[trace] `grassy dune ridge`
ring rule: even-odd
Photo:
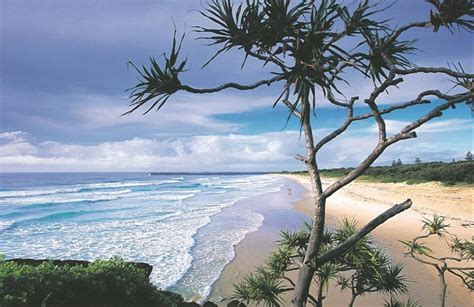
[[[462,161],[453,163],[435,162],[410,164],[395,166],[377,166],[371,167],[359,178],[362,180],[380,182],[404,182],[408,184],[425,183],[423,182],[438,181],[448,185],[457,185],[461,184],[474,185],[474,161]],[[341,177],[347,174],[355,168],[336,168],[334,169],[322,169],[321,174],[325,177]],[[307,172],[285,172],[292,174],[304,174]]]

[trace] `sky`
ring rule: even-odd
[[[246,83],[269,78],[272,68],[251,60],[240,70],[243,54],[237,50],[218,57],[205,69],[200,68],[217,49],[206,46],[193,31],[193,26],[208,24],[198,12],[204,0],[158,0],[152,1],[130,0],[69,0],[0,0],[0,172],[133,171],[275,171],[304,169],[304,165],[293,158],[297,154],[304,154],[304,137],[300,134],[298,122],[293,119],[287,122],[288,112],[283,106],[271,107],[281,91],[281,85],[263,87],[251,92],[228,90],[217,94],[195,95],[180,93],[172,97],[160,112],[151,112],[143,117],[140,112],[126,116],[119,116],[128,110],[128,93],[124,90],[137,83],[137,74],[126,62],[148,65],[150,55],[161,62],[163,53],[169,51],[175,26],[179,33],[186,32],[182,55],[188,58],[188,71],[184,73],[182,82],[197,87],[211,87],[230,81]],[[399,158],[406,163],[412,163],[417,156],[423,161],[447,161],[463,159],[466,152],[472,149],[472,113],[468,106],[460,105],[417,131],[418,139],[404,141],[388,149],[375,164],[386,165]],[[448,62],[461,62],[467,71],[472,71],[473,34],[440,30],[437,34],[428,29],[421,29],[403,37],[407,39],[419,38],[416,46],[420,50],[411,58],[419,65],[446,66]],[[352,126],[345,136],[329,144],[318,156],[319,165],[324,168],[356,166],[376,144],[377,134],[374,120]],[[444,77],[432,77],[424,75],[410,78],[398,89],[384,95],[379,103],[385,105],[408,101],[427,88],[447,90],[453,85]],[[393,26],[408,22],[426,20],[431,6],[423,0],[398,0],[391,9],[381,15],[381,19],[390,18]],[[315,137],[319,139],[339,126],[345,118],[346,110],[326,104],[320,94],[313,122]],[[413,110],[397,112],[386,117],[389,133],[395,133],[405,124],[430,110],[426,105]],[[371,82],[350,74],[346,77],[351,86],[343,88],[348,97],[355,95],[363,97],[370,92]],[[367,111],[361,101],[356,107],[357,114]],[[346,1],[350,6],[358,1]]]

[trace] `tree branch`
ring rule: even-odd
[[[375,218],[348,239],[337,246],[331,250],[319,256],[316,262],[318,266],[322,265],[333,259],[337,258],[346,252],[351,248],[360,240],[380,225],[387,221],[387,220],[404,211],[411,207],[412,202],[409,198],[404,202],[396,205],[387,210]]]
[[[263,85],[270,85],[275,82],[283,80],[284,76],[280,75],[273,78],[259,81],[255,83],[247,85],[244,85],[232,82],[228,83],[212,88],[202,88],[200,89],[185,85],[180,85],[178,89],[197,94],[213,93],[221,91],[225,89],[232,88],[240,90],[251,90],[259,87]]]
[[[353,106],[355,102],[355,101],[359,99],[359,97],[355,96],[356,97],[352,97],[348,103],[347,107],[348,111],[348,116],[346,120],[342,125],[342,126],[335,130],[331,133],[322,139],[316,144],[314,149],[316,153],[326,144],[337,137],[347,129],[353,121]]]
[[[395,72],[400,75],[407,75],[419,73],[440,73],[448,75],[452,77],[459,78],[467,78],[471,79],[474,78],[474,74],[471,74],[462,72],[454,71],[450,69],[442,67],[414,67],[416,68],[407,69],[403,69],[397,68],[396,67]]]
[[[468,94],[459,95],[455,98],[445,103],[440,105],[420,118],[416,121],[408,125],[401,130],[401,133],[406,133],[410,132],[419,127],[433,118],[441,116],[443,111],[456,104],[457,103],[462,102],[474,97],[474,93],[466,93]]]
[[[391,42],[395,40],[404,32],[410,29],[415,28],[421,28],[430,27],[432,26],[431,22],[426,21],[424,22],[416,22],[410,23],[406,25],[400,27],[392,33],[392,34],[388,42]]]

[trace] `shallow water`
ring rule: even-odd
[[[128,260],[148,262],[154,266],[151,279],[159,287],[165,289],[169,288],[187,295],[206,297],[211,286],[225,266],[234,256],[233,246],[243,239],[246,234],[257,229],[263,223],[263,215],[249,210],[222,210],[243,199],[279,190],[285,181],[284,177],[269,175],[170,175],[150,176],[146,174],[118,173],[65,173],[61,174],[0,174],[0,252],[8,258],[16,257],[74,259],[90,260],[118,255]]]

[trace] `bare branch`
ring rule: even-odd
[[[410,132],[419,127],[433,118],[441,116],[443,111],[453,106],[457,103],[462,102],[474,97],[474,93],[466,93],[468,94],[458,95],[457,98],[452,99],[445,103],[440,105],[417,120],[403,128],[400,133],[406,133]]]
[[[452,77],[459,78],[467,78],[471,79],[474,78],[474,74],[465,73],[451,70],[451,69],[446,68],[442,67],[414,67],[416,68],[406,69],[402,69],[398,68],[394,71],[400,75],[407,75],[419,73],[439,73],[448,75]]]
[[[459,278],[460,278],[463,283],[464,283],[470,290],[471,286],[469,282],[465,277],[458,273],[454,271],[451,268],[447,268],[448,271]],[[472,267],[471,269],[473,269]]]
[[[315,149],[314,149],[316,153],[326,144],[337,137],[347,129],[353,121],[353,106],[355,102],[355,101],[359,99],[360,98],[356,96],[351,98],[347,105],[348,111],[348,116],[345,122],[337,129],[322,139],[316,144]]]
[[[400,133],[390,138],[383,142],[378,144],[373,150],[366,158],[363,162],[350,172],[344,177],[340,179],[335,182],[329,187],[324,191],[324,196],[328,197],[363,174],[368,167],[382,154],[387,147],[401,140],[408,139],[416,137],[416,133],[412,132],[408,133]]]
[[[415,259],[417,261],[421,263],[433,266],[438,270],[439,270],[439,264],[430,262],[419,257],[412,253],[409,253],[409,255]]]
[[[180,85],[179,89],[192,93],[198,94],[213,93],[221,91],[225,89],[232,88],[240,90],[251,90],[259,87],[263,85],[270,85],[273,83],[284,79],[284,76],[279,75],[273,78],[266,80],[262,80],[252,84],[247,85],[243,85],[233,82],[224,84],[217,87],[211,88],[204,88],[200,89],[185,85]]]
[[[316,262],[318,266],[320,266],[331,260],[336,258],[340,256],[346,252],[352,247],[360,240],[380,225],[387,221],[387,220],[404,211],[411,207],[412,202],[409,198],[404,202],[396,205],[387,210],[375,218],[348,239],[337,246],[331,250],[319,256]]]
[[[410,29],[415,28],[427,28],[432,26],[431,22],[424,21],[426,22],[416,22],[410,23],[406,25],[400,27],[392,33],[390,38],[389,42],[391,42],[395,40],[404,32]]]
[[[434,118],[441,116],[443,111],[453,106],[457,103],[465,101],[474,97],[474,93],[467,93],[454,96],[447,96],[450,97],[455,97],[455,98],[445,103],[440,105],[405,127],[397,134],[389,138],[382,142],[380,142],[361,164],[344,177],[338,180],[325,190],[324,193],[325,197],[328,197],[344,186],[351,182],[361,175],[383,152],[387,147],[401,140],[408,139],[416,137],[416,134],[413,130]],[[447,97],[442,94],[438,97]],[[380,133],[380,125],[379,127],[379,135]]]

